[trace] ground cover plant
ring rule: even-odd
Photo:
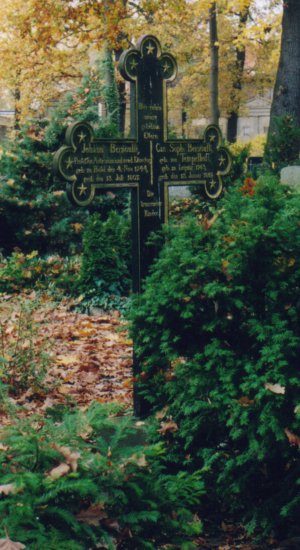
[[[203,487],[198,474],[168,473],[163,460],[165,450],[162,444],[148,446],[144,444],[145,435],[139,433],[131,417],[117,416],[117,406],[107,410],[95,403],[84,413],[77,412],[69,413],[56,422],[46,417],[34,417],[1,430],[0,503],[1,526],[0,533],[6,542],[16,540],[34,550],[104,548],[151,549],[156,550],[165,544],[188,549],[194,548],[189,536],[199,534],[201,530],[201,521],[191,510],[202,495]]]
[[[36,250],[26,254],[20,251],[16,251],[7,257],[3,257],[0,266],[0,292],[9,294],[20,293],[25,289],[32,290],[46,290],[50,292],[57,293],[61,292],[67,295],[71,295],[75,292],[76,281],[78,277],[80,269],[80,260],[79,256],[65,257],[54,255],[40,256]]]
[[[164,411],[160,434],[167,439],[170,464],[174,468],[201,469],[206,482],[207,496],[211,508],[230,511],[237,520],[245,522],[250,532],[259,532],[264,536],[274,530],[282,535],[296,527],[300,504],[299,492],[300,464],[299,458],[300,436],[299,414],[300,390],[298,358],[300,350],[299,318],[300,310],[300,197],[279,184],[277,178],[266,176],[256,182],[249,177],[229,190],[210,221],[190,219],[170,227],[167,233],[167,243],[155,265],[142,294],[132,311],[132,332],[143,369],[139,384],[154,411]]]
[[[104,221],[98,213],[94,213],[88,220],[83,235],[83,248],[79,275],[75,287],[75,291],[84,297],[83,303],[88,307],[97,306],[105,309],[110,308],[124,309],[131,287],[131,248],[130,221],[125,215],[121,215],[112,210]]]
[[[0,432],[0,545],[16,548],[46,549],[53,548],[100,548],[121,549],[160,548],[166,542],[186,548],[193,548],[192,539],[200,533],[201,523],[195,512],[197,503],[202,494],[202,484],[199,474],[174,473],[166,471],[164,444],[149,445],[144,424],[135,421],[131,414],[132,391],[131,354],[132,344],[118,315],[89,316],[76,311],[76,300],[54,303],[45,292],[26,292],[17,296],[2,295],[0,307],[1,335],[0,363],[1,367],[0,406],[1,427]],[[116,404],[102,405],[112,401]]]

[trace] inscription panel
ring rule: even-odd
[[[141,156],[136,143],[132,143],[124,144],[124,141],[111,141],[107,143],[103,142],[95,142],[91,144],[83,144],[82,147],[75,151],[71,148],[67,148],[61,157],[60,164],[62,170],[67,180],[71,178],[95,185],[116,183],[121,184],[136,183],[140,183],[142,175],[150,175],[151,158]]]
[[[214,176],[211,159],[212,146],[208,144],[199,144],[199,142],[194,145],[190,142],[183,142],[179,143],[174,143],[156,144],[156,156],[160,170],[160,181],[164,182],[177,181],[188,182],[196,180],[200,183],[205,183]]]

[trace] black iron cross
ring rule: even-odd
[[[206,128],[203,139],[177,140],[167,140],[167,129],[166,83],[173,80],[177,73],[177,62],[171,54],[162,52],[158,39],[151,34],[140,39],[136,47],[128,50],[122,54],[119,65],[119,70],[125,79],[135,83],[136,89],[135,117],[136,121],[136,137],[132,139],[95,139],[92,126],[85,122],[78,122],[68,128],[66,134],[66,144],[55,153],[54,163],[56,172],[67,181],[67,190],[69,198],[77,205],[86,207],[92,202],[97,190],[132,189],[133,244],[133,292],[140,292],[141,281],[146,275],[155,255],[154,249],[147,245],[149,235],[160,228],[168,219],[168,199],[170,186],[203,184],[206,195],[212,199],[218,199],[223,189],[222,176],[229,172],[231,165],[231,158],[227,149],[221,146],[222,135],[218,127],[211,125]]]

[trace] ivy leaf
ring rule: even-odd
[[[25,549],[25,545],[24,545],[21,543],[12,541],[11,539],[7,538],[5,539],[0,539],[0,550],[20,550]]]

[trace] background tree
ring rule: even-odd
[[[241,39],[246,27],[250,12],[250,5],[253,3],[252,0],[245,0],[239,8],[239,12],[236,14],[237,18],[236,36],[234,46],[234,52],[232,72],[232,79],[230,95],[231,103],[232,101],[231,109],[228,114],[227,133],[227,138],[229,142],[235,142],[237,137],[237,133],[239,110],[241,99],[241,95],[240,93],[243,85],[244,77],[244,70],[246,58],[246,45],[245,41]]]
[[[218,52],[219,48],[218,39],[217,16],[217,7],[216,2],[212,2],[209,11],[209,19],[210,41],[210,56],[211,60],[210,75],[210,100],[211,122],[214,124],[218,124],[219,120],[218,92],[219,68],[219,57]]]
[[[276,134],[278,130],[276,124],[277,117],[290,117],[290,122],[300,128],[300,2],[297,0],[285,0],[283,2],[282,35],[280,57],[275,86],[271,110],[271,118],[268,137],[267,149],[270,148],[272,139]],[[297,150],[299,151],[299,142]]]

